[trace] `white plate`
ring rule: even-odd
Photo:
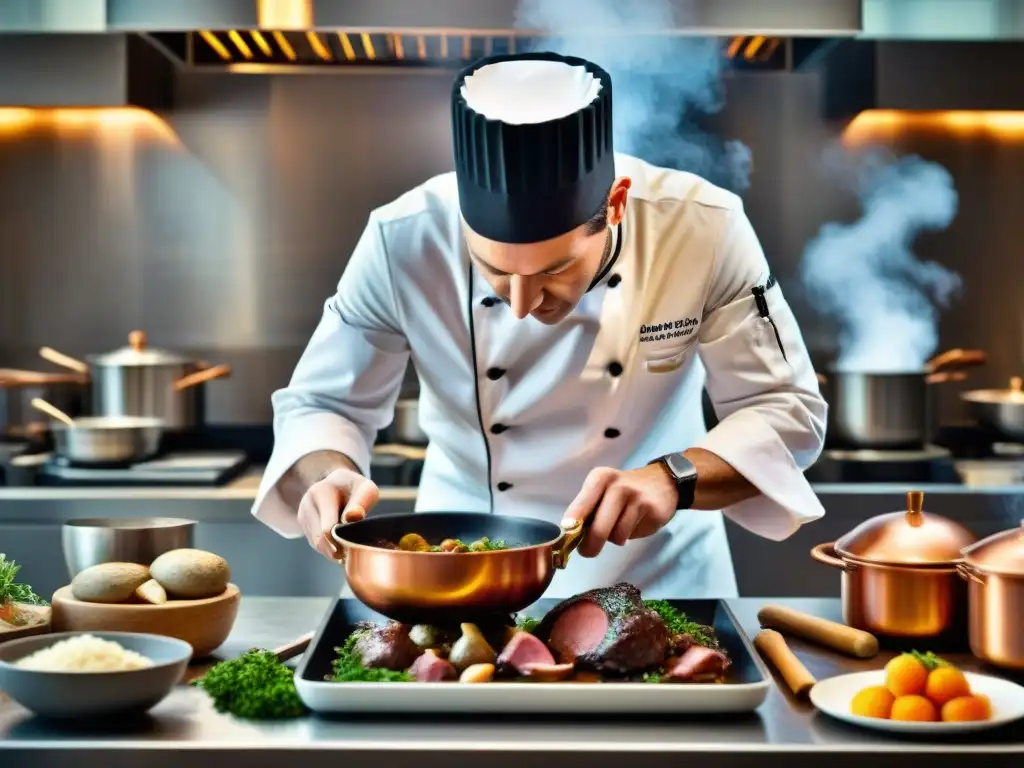
[[[886,674],[883,669],[839,676],[820,681],[811,689],[810,700],[822,712],[839,720],[863,727],[892,732],[921,734],[946,733],[962,733],[993,728],[1024,718],[1024,687],[1012,682],[990,676],[966,672],[965,675],[973,693],[985,695],[991,700],[992,717],[984,721],[962,722],[907,722],[865,717],[852,714],[850,708],[853,698],[858,692],[867,687],[884,685]]]

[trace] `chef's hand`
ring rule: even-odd
[[[335,546],[330,534],[333,527],[339,522],[350,523],[362,520],[379,498],[379,490],[371,480],[348,468],[340,468],[332,471],[322,479],[310,486],[300,501],[297,516],[300,527],[311,546],[326,557],[333,559]]]
[[[638,469],[620,470],[608,468],[596,468],[589,473],[580,492],[567,509],[562,522],[563,527],[571,527],[575,522],[593,517],[590,528],[577,550],[584,558],[598,555],[607,541],[622,546],[629,540],[650,536],[669,522],[675,514],[678,503],[678,493],[674,482],[665,469],[657,463]]]

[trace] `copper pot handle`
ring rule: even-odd
[[[231,365],[224,364],[200,370],[185,376],[175,381],[173,385],[174,390],[179,392],[217,378],[221,378],[227,376],[231,373]]]
[[[987,355],[983,350],[955,348],[942,353],[929,360],[926,366],[932,373],[949,368],[962,368],[983,365],[987,360]]]
[[[826,542],[813,547],[810,552],[812,558],[818,562],[828,566],[837,568],[846,572],[853,572],[857,567],[836,556],[835,551],[835,542]]]
[[[926,374],[926,384],[937,384],[953,382],[961,382],[967,380],[968,374],[964,371],[949,371]]]
[[[334,525],[330,530],[329,537],[331,541],[334,559],[344,565],[347,553],[344,540],[339,534],[340,529],[347,524],[340,522]]]
[[[966,581],[972,581],[983,586],[984,586],[986,582],[982,576],[974,571],[968,564],[960,562],[956,564],[956,569],[959,575]]]

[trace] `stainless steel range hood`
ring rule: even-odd
[[[172,0],[106,0],[108,28],[134,31],[262,29],[300,29],[373,31],[507,33],[517,30],[524,33],[538,32],[518,23],[519,0]],[[861,27],[861,0],[663,0],[674,9],[677,22],[674,29],[652,29],[651,32],[719,36],[763,34],[780,36],[799,35],[838,36],[859,34]],[[607,0],[546,0],[579,11],[579,32],[615,33],[602,23],[600,30],[588,28],[588,20],[595,17],[587,8],[607,7]]]

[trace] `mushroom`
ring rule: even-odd
[[[463,670],[475,664],[493,664],[496,659],[496,653],[476,625],[464,622],[461,626],[462,636],[452,645],[448,660],[458,669]]]

